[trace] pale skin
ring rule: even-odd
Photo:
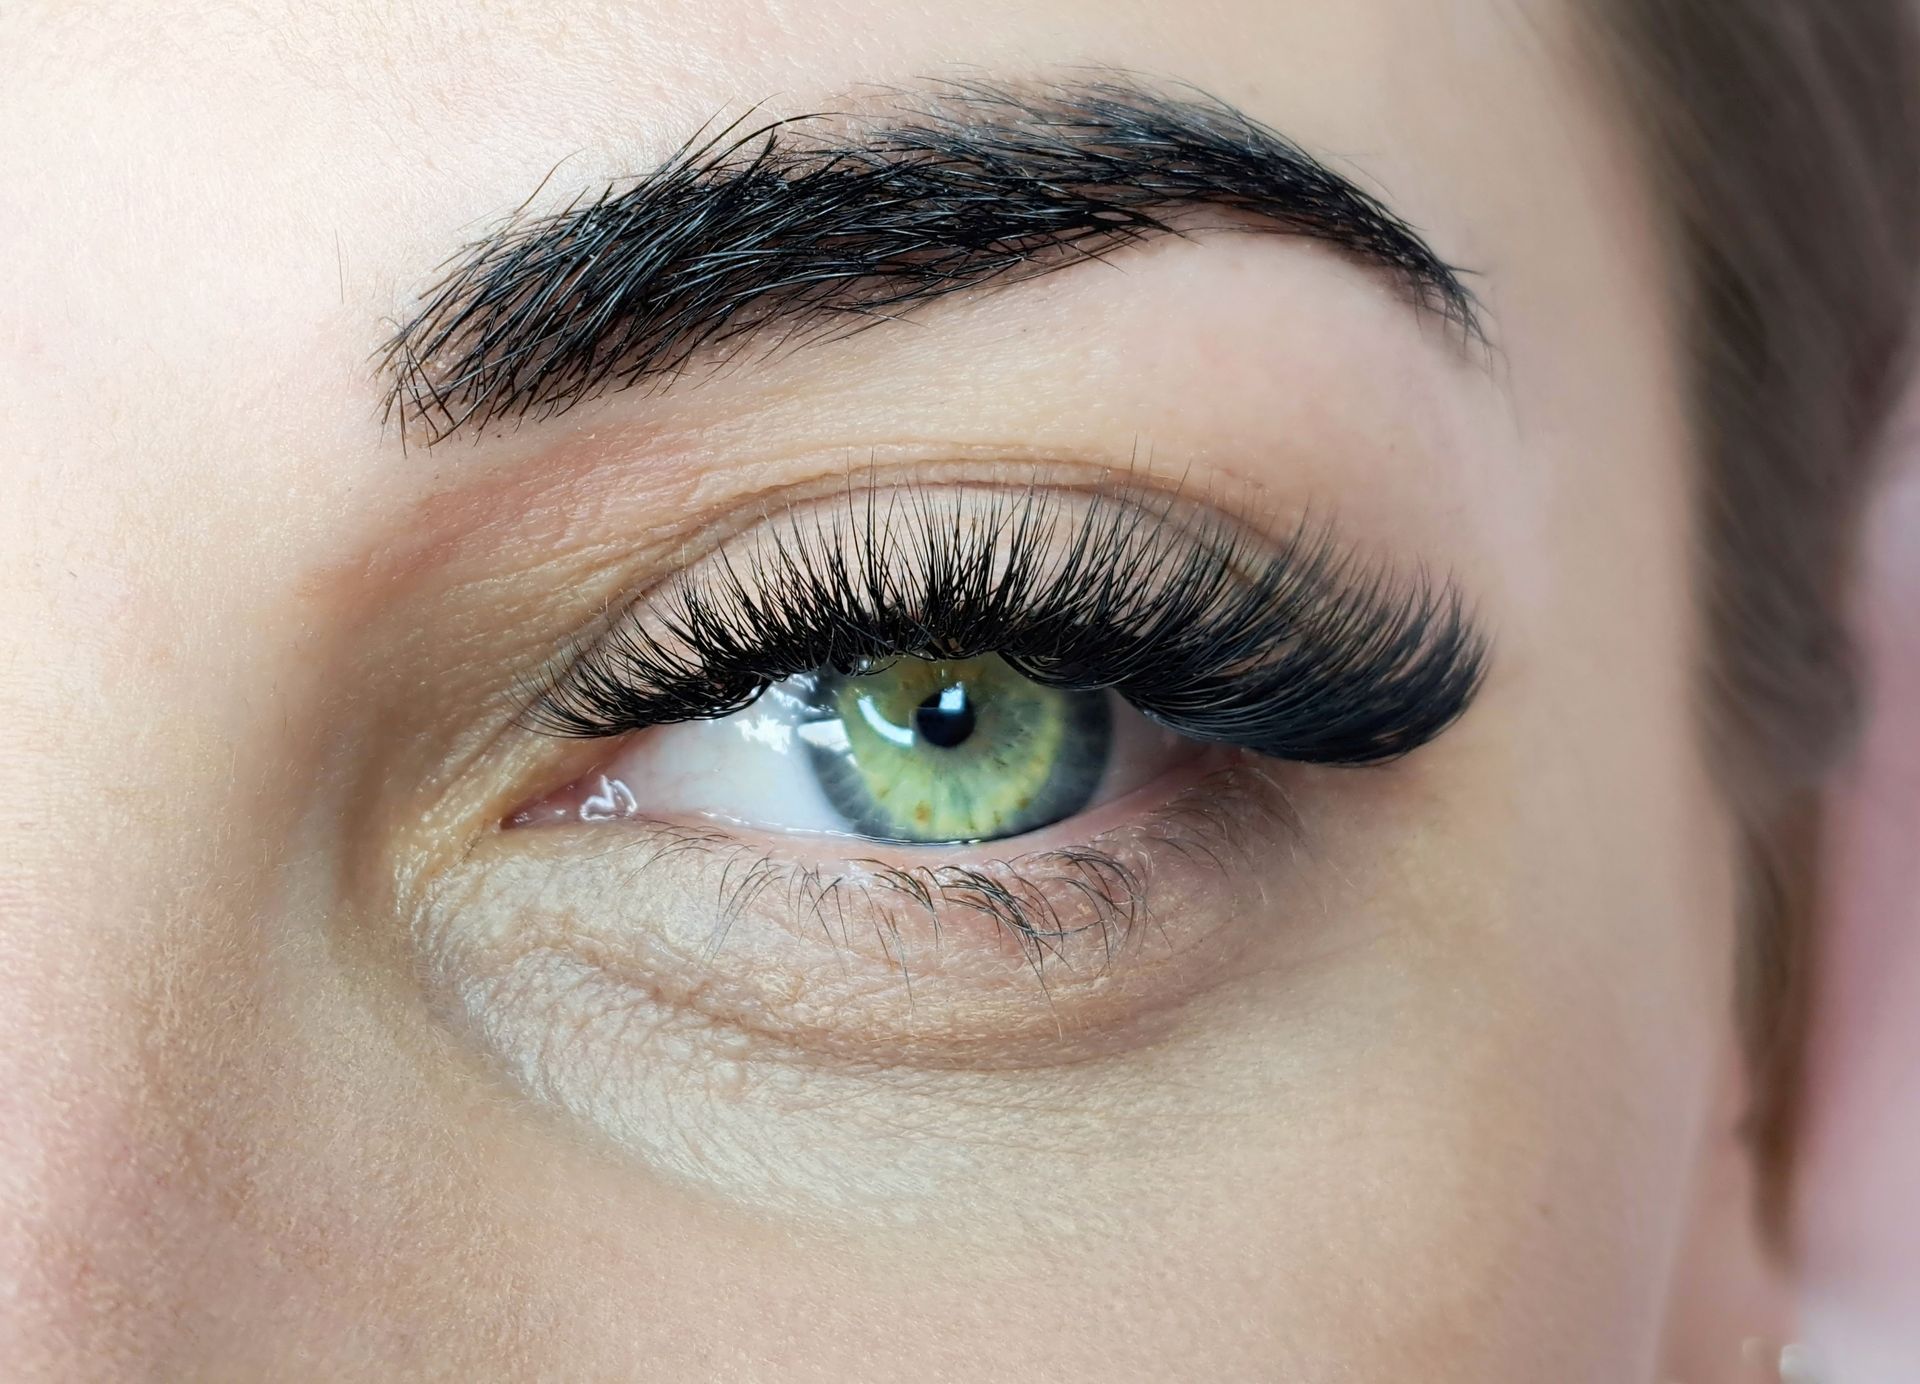
[[[0,253],[13,269],[0,345],[5,860],[0,877],[0,1355],[21,1378],[428,1378],[1733,1381],[1770,1377],[1745,1342],[1792,1337],[1751,1213],[1731,1001],[1735,890],[1730,823],[1698,747],[1686,499],[1691,457],[1658,209],[1582,29],[1555,3],[785,5],[679,0],[634,7],[8,8],[0,102]],[[497,822],[606,751],[498,733],[504,700],[596,610],[664,578],[767,503],[833,492],[854,462],[894,476],[1174,482],[1250,524],[1328,510],[1367,552],[1454,575],[1495,636],[1486,686],[1457,726],[1383,771],[1286,771],[1299,826],[1228,881],[1186,884],[1176,918],[1205,939],[1115,990],[1055,996],[1074,1060],[1046,1060],[1043,997],[969,986],[991,935],[953,936],[916,1008],[869,946],[836,959],[769,926],[715,953],[647,944],[680,921],[627,904],[647,888]],[[428,449],[381,422],[378,344],[438,262],[542,187],[549,204],[655,163],[717,113],[845,106],[859,90],[963,69],[1028,79],[1089,63],[1145,73],[1229,100],[1380,193],[1473,281],[1493,349],[1463,342],[1356,263],[1280,237],[1160,241],[1096,267],[945,303],[911,321]],[[483,986],[476,936],[511,952],[540,911],[543,938],[646,952],[646,1035],[519,1010]],[[807,1022],[693,1001],[744,976],[808,1000]],[[553,1066],[539,1022],[568,1029],[571,1056]],[[560,862],[527,897],[524,858]]]

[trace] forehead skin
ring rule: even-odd
[[[1619,1381],[1647,1376],[1722,1039],[1729,909],[1722,838],[1687,735],[1683,438],[1652,219],[1567,16],[1551,5],[1394,0],[914,4],[655,0],[643,5],[9,6],[0,20],[0,257],[10,269],[0,348],[0,544],[7,617],[0,652],[0,1355],[29,1377],[1217,1378]],[[348,935],[338,824],[311,809],[336,800],[372,628],[428,618],[409,575],[474,558],[472,537],[590,496],[612,443],[578,444],[529,481],[553,434],[405,452],[380,423],[376,347],[433,267],[552,178],[570,189],[651,165],[720,110],[810,108],[857,88],[959,70],[1020,77],[1084,63],[1194,82],[1374,186],[1474,280],[1497,348],[1491,370],[1378,355],[1415,396],[1439,373],[1459,399],[1435,411],[1468,438],[1436,472],[1365,456],[1306,460],[1307,490],[1364,515],[1372,489],[1467,537],[1454,557],[1491,587],[1503,661],[1462,770],[1445,863],[1417,854],[1394,889],[1440,942],[1395,954],[1401,1030],[1343,1029],[1337,985],[1324,994],[1326,1062],[1301,1077],[1296,1053],[1219,1046],[1218,1110],[1175,1161],[1059,1168],[1060,1199],[1026,1221],[976,1188],[991,1235],[774,1218],[658,1179],[472,1077],[473,1057],[428,1024],[390,954]],[[1318,251],[1184,246],[1138,282],[1209,312],[1249,283],[1331,300],[1435,356],[1448,345]],[[1260,369],[1226,349],[1201,360],[1227,417],[1261,404]],[[930,350],[876,333],[850,361]],[[616,430],[644,406],[611,400],[590,417]],[[995,330],[1022,328],[1020,298],[993,306]],[[1131,1200],[1075,1198],[1076,1176]]]

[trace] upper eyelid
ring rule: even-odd
[[[1160,494],[1146,510],[1130,491],[1080,494],[1083,516],[1070,538],[1086,561],[1054,573],[1032,563],[1024,587],[980,566],[980,550],[965,552],[958,498],[892,485],[888,516],[876,513],[878,488],[868,491],[864,513],[850,488],[843,528],[817,527],[818,553],[797,526],[789,546],[775,545],[757,580],[771,579],[777,598],[764,601],[718,556],[701,579],[674,581],[637,602],[582,657],[548,681],[529,708],[529,725],[568,736],[611,737],[665,721],[722,715],[750,702],[768,682],[843,657],[1002,652],[1030,675],[1066,684],[1093,672],[1171,728],[1202,738],[1241,743],[1278,757],[1359,764],[1395,758],[1440,733],[1474,698],[1484,670],[1488,646],[1457,587],[1420,578],[1395,584],[1301,522],[1289,540],[1259,563],[1229,521]],[[1005,533],[1043,545],[1056,535],[1053,492],[1003,490],[969,530],[973,537]],[[936,530],[901,592],[897,558],[915,553],[872,545],[876,533],[893,540],[903,493],[917,521]],[[1171,564],[1165,585],[1143,594],[1138,570],[1102,574],[1128,557]],[[958,645],[915,644],[932,620]],[[1315,695],[1334,699],[1309,711],[1283,704]],[[1229,568],[1253,572],[1251,595]],[[870,540],[864,554],[846,536],[864,531]],[[941,503],[956,529],[940,535]],[[929,552],[947,563],[944,571],[928,571]],[[914,602],[938,616],[903,614]]]

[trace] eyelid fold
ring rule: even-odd
[[[633,604],[598,642],[546,684],[525,718],[532,729],[572,738],[609,738],[663,724],[731,715],[778,680],[824,667],[853,671],[907,656],[959,659],[995,654],[1036,682],[1067,689],[1112,688],[1150,718],[1183,735],[1289,761],[1353,766],[1394,760],[1433,739],[1467,708],[1483,678],[1487,648],[1453,583],[1397,579],[1340,547],[1330,529],[1302,522],[1271,547],[1216,512],[1161,493],[976,485],[874,485],[782,511]]]

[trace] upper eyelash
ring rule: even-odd
[[[807,526],[795,511],[739,564],[727,558],[645,600],[539,694],[528,717],[536,729],[570,737],[609,737],[671,722],[724,716],[749,705],[771,682],[826,666],[850,670],[904,656],[964,659],[993,652],[1039,683],[1072,688],[1112,688],[1144,714],[1181,734],[1292,761],[1356,765],[1390,761],[1433,739],[1466,709],[1485,673],[1486,647],[1453,583],[1391,579],[1340,550],[1328,532],[1301,524],[1277,551],[1265,552],[1224,518],[1176,516],[1176,505],[1106,494],[1073,497],[1036,487],[990,494],[908,487],[856,495],[824,522]]]

